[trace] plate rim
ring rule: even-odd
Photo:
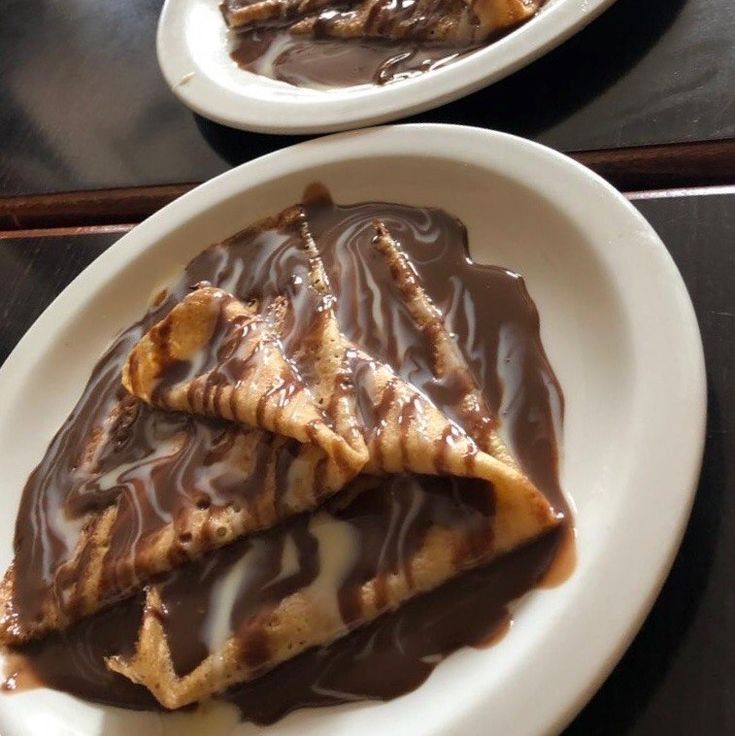
[[[556,714],[547,726],[548,733],[553,733],[567,725],[595,692],[622,656],[650,611],[667,577],[679,548],[695,498],[705,441],[706,399],[706,381],[703,346],[695,313],[685,285],[670,254],[652,227],[632,204],[599,176],[567,156],[540,144],[504,133],[463,126],[436,124],[413,124],[344,133],[304,142],[249,162],[207,181],[168,205],[122,237],[75,278],[44,311],[21,339],[0,369],[0,396],[5,397],[27,356],[44,350],[36,339],[53,325],[56,312],[72,306],[83,297],[86,282],[91,279],[96,289],[115,279],[118,270],[155,246],[159,240],[226,198],[260,183],[302,170],[305,162],[316,157],[319,161],[327,148],[330,162],[357,156],[355,148],[368,139],[368,143],[359,150],[362,155],[369,153],[371,145],[378,150],[371,155],[401,155],[401,146],[413,151],[435,138],[444,143],[487,146],[496,143],[524,148],[548,162],[553,162],[587,178],[590,184],[614,199],[634,218],[670,279],[668,284],[685,314],[680,330],[691,351],[691,404],[697,410],[690,416],[687,470],[682,480],[681,501],[672,513],[672,533],[658,549],[655,564],[641,566],[648,571],[636,574],[643,579],[641,596],[630,605],[621,630],[603,647],[605,654],[581,686],[574,688],[575,695],[552,709]]]
[[[328,133],[385,123],[422,112],[456,100],[503,79],[544,55],[584,28],[613,4],[616,0],[558,0],[542,8],[538,16],[498,41],[431,73],[383,87],[370,86],[359,96],[350,93],[347,97],[337,89],[315,94],[313,100],[264,99],[242,92],[236,94],[216,83],[208,76],[193,72],[194,60],[183,33],[169,32],[195,0],[165,0],[157,26],[156,47],[158,63],[166,83],[179,101],[196,113],[223,125],[252,132],[291,135]]]

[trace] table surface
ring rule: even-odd
[[[234,165],[289,144],[294,138],[236,132],[197,117],[177,102],[163,82],[155,57],[155,28],[162,0],[129,0],[97,4],[86,0],[4,0],[0,28],[0,137],[4,144],[0,163],[0,196],[7,195],[202,181]],[[569,42],[524,70],[498,84],[462,100],[418,116],[414,120],[451,122],[501,129],[538,140],[562,150],[605,149],[676,141],[711,140],[735,136],[735,17],[730,0],[618,0],[612,8]]]
[[[566,736],[693,736],[728,736],[735,733],[735,590],[732,584],[735,556],[735,392],[731,367],[735,338],[735,314],[730,287],[735,281],[735,190],[729,195],[670,196],[634,201],[661,235],[683,275],[697,311],[706,353],[709,385],[709,413],[703,473],[689,528],[668,581],[639,635],[604,686],[566,732]],[[52,299],[85,266],[120,237],[119,233],[90,235],[33,237],[0,240],[0,269],[10,287],[0,291],[0,360],[4,360],[20,337]]]

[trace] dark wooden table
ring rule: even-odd
[[[291,138],[241,133],[203,120],[180,105],[165,86],[155,59],[155,27],[162,0],[89,3],[81,0],[4,0],[0,28],[0,137],[4,148],[0,164],[0,195],[199,182],[237,164],[293,142]],[[497,128],[535,139],[565,151],[605,150],[684,141],[712,141],[735,137],[735,16],[731,0],[620,0],[581,34],[528,68],[489,89],[416,118]]]
[[[415,119],[494,127],[530,137],[571,153],[625,190],[662,236],[684,276],[700,320],[708,368],[709,412],[704,467],[691,521],[670,577],[643,629],[607,682],[566,732],[568,736],[729,736],[735,733],[735,464],[735,385],[731,366],[735,348],[735,17],[731,0],[619,0],[604,16],[557,50],[506,81]],[[74,276],[133,225],[193,184],[266,152],[288,145],[294,139],[242,133],[205,121],[181,106],[165,87],[155,62],[154,31],[162,0],[91,4],[82,0],[5,0],[0,25],[0,257],[0,363],[34,320]]]

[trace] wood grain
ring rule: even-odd
[[[134,228],[135,224],[127,224],[104,225],[94,226],[64,227],[41,228],[14,230],[0,230],[0,240],[27,238],[58,238],[70,236],[95,235],[117,234],[122,235]]]
[[[0,198],[0,230],[94,226],[123,223],[138,223],[162,207],[193,188],[194,184],[173,185],[73,192]]]
[[[572,152],[571,157],[595,171],[622,191],[668,189],[678,187],[698,187],[708,185],[735,185],[735,138],[726,140],[597,151]],[[0,229],[8,231],[41,228],[78,227],[139,222],[194,187],[193,183],[73,192],[0,198]]]
[[[3,277],[3,287],[0,291],[0,364],[4,361],[11,350],[50,302],[89,264],[121,236],[117,233],[99,233],[41,237],[17,237],[0,240],[0,271]]]

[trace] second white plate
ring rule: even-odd
[[[220,0],[166,0],[159,23],[157,43],[159,63],[167,83],[184,104],[203,116],[232,127],[267,133],[304,134],[344,130],[397,119],[432,108],[464,96],[504,77],[544,54],[590,22],[615,0],[549,0],[537,17],[507,36],[445,67],[414,78],[382,86],[371,85],[323,91],[298,87],[241,70],[230,57],[227,30],[219,8]]]

